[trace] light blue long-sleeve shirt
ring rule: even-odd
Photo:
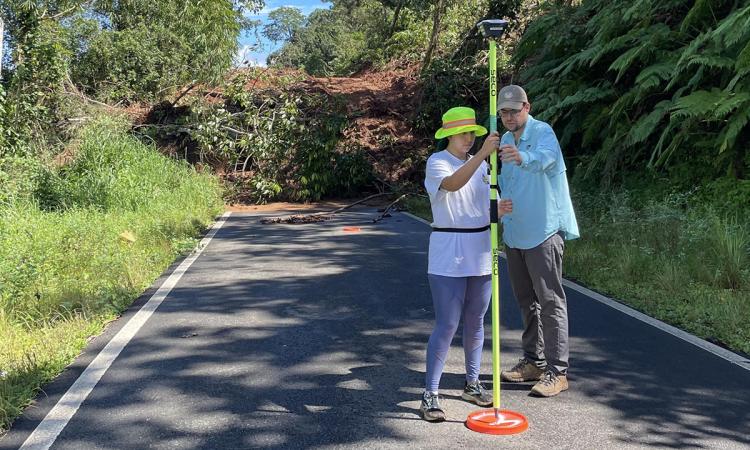
[[[518,144],[511,132],[507,132],[502,136],[500,145],[507,144],[517,145],[523,163],[518,166],[515,162],[503,163],[498,180],[502,198],[513,200],[513,212],[502,217],[503,230],[503,239],[506,245],[513,248],[526,249],[534,248],[556,233],[561,232],[566,240],[579,238],[579,231],[570,195],[566,172],[566,168],[559,143],[551,126],[530,116]]]

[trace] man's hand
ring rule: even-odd
[[[500,148],[501,153],[500,154],[502,163],[507,163],[514,162],[518,165],[522,164],[522,159],[519,151],[514,145],[510,144],[503,144]]]
[[[511,199],[501,199],[498,203],[498,214],[500,218],[506,214],[512,213],[513,209],[513,204]]]

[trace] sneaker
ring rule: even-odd
[[[432,422],[445,421],[445,413],[439,404],[439,399],[437,394],[432,394],[426,391],[425,390],[420,407],[420,412],[424,420]]]
[[[474,403],[479,406],[489,406],[493,404],[492,396],[478,380],[471,383],[467,383],[462,394],[462,399]]]
[[[525,358],[521,358],[517,364],[513,368],[508,371],[501,371],[501,378],[503,381],[514,382],[535,381],[540,380],[545,371],[543,368],[539,368],[536,364]]]
[[[531,389],[531,394],[542,397],[550,397],[558,395],[559,393],[568,389],[567,375],[557,374],[551,370],[546,370],[539,382]]]

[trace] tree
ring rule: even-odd
[[[219,79],[231,65],[237,50],[238,35],[252,23],[244,13],[249,10],[257,10],[264,4],[263,0],[139,0],[96,0],[91,10],[105,18],[98,23],[97,31],[90,35],[75,57],[73,80],[87,92],[109,101],[152,99],[158,99],[169,95],[176,89],[186,84],[195,85],[202,82],[213,82]]]
[[[4,38],[4,22],[1,14],[0,17],[0,82],[2,79],[2,64],[4,56],[4,44],[3,46]]]
[[[4,81],[6,88],[0,106],[0,121],[5,122],[0,127],[5,135],[0,154],[24,154],[33,151],[28,144],[34,140],[43,141],[56,133],[60,111],[63,106],[63,84],[68,65],[67,52],[60,38],[64,32],[60,22],[80,9],[81,1],[75,0],[44,1],[18,0],[6,0],[0,3],[0,15],[3,19],[5,31],[5,47],[10,49],[10,55],[4,59],[5,73]]]
[[[440,30],[440,24],[446,5],[447,0],[438,0],[433,11],[433,25],[428,46],[422,65],[422,70],[425,70],[428,66],[432,57],[432,55],[437,46],[438,35]]]
[[[285,41],[289,42],[293,41],[295,35],[304,24],[305,18],[300,9],[293,7],[282,6],[271,11],[268,17],[269,23],[264,26],[263,31],[263,35],[270,40],[274,42],[280,42]]]
[[[298,31],[293,42],[288,41],[283,47],[269,56],[268,65],[302,68],[312,75],[347,75],[353,73],[372,60],[370,52],[381,47],[388,24],[388,17],[383,12],[383,5],[373,0],[362,0],[360,6],[336,2],[332,8],[327,10],[319,9],[313,11]]]

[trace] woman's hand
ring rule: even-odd
[[[485,159],[498,149],[500,138],[498,132],[493,132],[488,135],[478,153],[481,159]]]

